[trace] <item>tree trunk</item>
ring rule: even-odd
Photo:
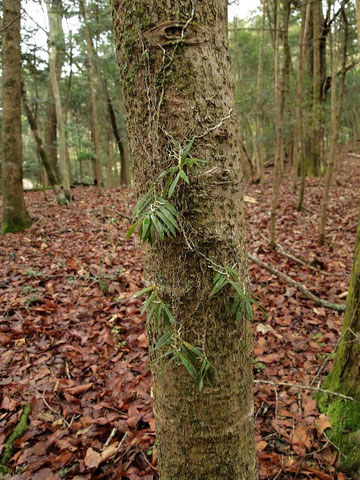
[[[240,150],[234,106],[233,85],[229,61],[225,0],[205,0],[196,3],[195,10],[192,0],[179,1],[177,12],[167,0],[112,0],[112,7],[118,58],[129,119],[130,142],[134,167],[136,189],[140,198],[150,189],[151,204],[147,214],[163,205],[160,196],[169,198],[180,223],[175,238],[159,236],[144,252],[144,267],[147,284],[154,285],[161,301],[167,304],[174,317],[171,325],[165,321],[165,314],[158,323],[150,314],[147,328],[151,347],[154,405],[159,451],[160,480],[257,480],[253,430],[252,343],[250,324],[245,315],[236,326],[232,308],[233,289],[226,287],[211,298],[214,274],[213,268],[223,269],[235,265],[243,293],[247,276],[240,164]],[[198,168],[188,168],[174,188],[173,196],[165,187],[164,171],[171,167],[180,170],[180,163],[193,158],[207,161]],[[205,364],[214,375],[212,383],[207,376],[202,391],[192,380],[189,371],[198,379],[204,378],[204,369],[195,369],[183,349],[185,341],[200,352]],[[165,364],[159,340],[164,332],[171,334],[169,350],[175,361]]]
[[[88,61],[88,73],[90,90],[92,110],[93,141],[96,155],[96,174],[97,194],[102,196],[102,185],[101,162],[100,154],[99,133],[99,126],[97,110],[96,91],[94,80],[93,65],[93,52],[94,52],[88,21],[87,7],[86,0],[81,1],[82,14],[83,14],[86,32]]]
[[[56,173],[59,183],[61,183],[61,174],[59,170],[57,158],[57,128],[56,111],[53,93],[51,83],[51,79],[49,79],[48,91],[47,102],[44,140],[45,138],[45,147],[47,154],[48,160],[51,164]]]
[[[21,113],[21,77],[20,22],[21,4],[20,0],[3,0],[2,58],[2,106],[3,110],[2,125],[2,158],[3,206],[2,233],[14,233],[28,228],[31,224],[31,219],[26,209],[22,181],[22,136]]]
[[[321,68],[320,45],[320,36],[321,2],[320,0],[316,0],[312,5],[313,15],[313,93],[312,116],[312,136],[311,140],[312,144],[312,169],[314,175],[319,175],[321,161],[320,157],[321,137],[321,104],[320,100],[321,94]]]
[[[296,126],[294,142],[293,173],[293,179],[294,191],[296,190],[298,167],[300,163],[301,174],[301,178],[299,196],[297,210],[301,212],[303,205],[305,186],[306,171],[305,156],[304,134],[303,123],[303,90],[305,49],[305,45],[309,24],[311,8],[311,4],[304,0],[302,6],[302,19],[299,46],[299,61],[297,87],[296,114]]]
[[[352,474],[352,478],[359,479],[360,475],[360,384],[359,380],[360,360],[360,344],[359,340],[360,332],[360,222],[359,220],[353,266],[351,276],[341,340],[336,355],[335,362],[322,388],[352,397],[354,401],[345,401],[341,398],[323,393],[317,394],[317,399],[320,410],[328,416],[331,422],[332,430],[327,434],[340,452],[339,457],[340,468]]]
[[[67,204],[68,203],[66,198],[64,192],[59,184],[57,175],[52,163],[50,162],[46,151],[44,147],[36,117],[33,114],[30,108],[27,98],[26,92],[24,86],[22,89],[22,94],[24,109],[29,123],[34,136],[35,141],[41,164],[45,169],[48,179],[54,191],[59,205]]]
[[[60,168],[62,185],[67,201],[71,200],[69,173],[67,164],[65,124],[63,115],[63,111],[61,99],[60,84],[60,79],[58,73],[58,44],[61,39],[62,30],[60,24],[62,20],[61,9],[62,7],[61,0],[46,0],[47,9],[49,21],[49,34],[50,44],[49,65],[51,85],[55,104],[57,128],[59,139],[60,161]]]
[[[258,69],[257,88],[257,101],[256,124],[256,135],[255,139],[256,145],[256,180],[262,180],[264,175],[264,167],[263,130],[263,108],[264,103],[263,94],[263,81],[264,59],[264,50],[265,28],[266,6],[265,4],[266,0],[263,0],[262,11],[262,18],[261,35],[259,51]]]
[[[120,175],[120,184],[127,186],[131,184],[130,167],[129,159],[128,157],[126,148],[123,143],[118,129],[115,113],[109,93],[109,92],[105,84],[107,100],[108,110],[113,132],[115,139],[119,149],[121,166]]]
[[[343,11],[344,30],[343,43],[342,68],[342,72],[340,83],[340,89],[338,99],[337,96],[337,85],[338,55],[338,37],[336,34],[333,41],[332,50],[333,50],[331,93],[331,135],[330,158],[327,167],[322,200],[321,207],[319,235],[319,245],[325,245],[325,229],[327,221],[327,212],[329,200],[330,186],[331,186],[334,169],[336,165],[338,153],[338,135],[340,124],[345,84],[347,53],[347,46],[349,31],[348,24],[345,11]]]
[[[285,59],[284,59],[282,71],[280,80],[279,77],[280,51],[280,24],[281,0],[275,0],[277,6],[276,9],[276,23],[275,42],[274,65],[274,70],[275,74],[274,79],[274,92],[276,111],[276,141],[274,165],[273,176],[273,187],[271,204],[270,223],[270,247],[275,249],[276,243],[276,215],[279,191],[281,170],[281,163],[283,144],[283,126],[284,114],[285,92],[285,80],[286,70]],[[288,26],[290,7],[289,0],[286,0],[285,27]]]

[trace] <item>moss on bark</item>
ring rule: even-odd
[[[352,271],[341,340],[337,351],[334,365],[323,385],[324,389],[352,397],[353,401],[344,399],[340,397],[320,392],[316,397],[319,409],[329,417],[332,427],[328,435],[331,440],[339,450],[339,467],[350,473],[356,478],[360,478],[360,384],[359,380],[360,358],[360,278],[360,222],[358,227],[353,267]]]
[[[22,437],[26,431],[28,426],[28,417],[31,411],[30,404],[26,404],[20,417],[19,421],[14,430],[7,440],[6,439],[5,448],[2,455],[0,459],[0,475],[5,474],[9,472],[7,465],[13,454],[15,447],[15,441]]]

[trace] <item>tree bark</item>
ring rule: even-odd
[[[164,182],[158,177],[170,166],[177,168],[179,157],[190,144],[188,156],[207,161],[199,170],[189,172],[189,184],[180,181],[170,201],[179,213],[180,231],[174,238],[168,237],[144,249],[144,267],[146,283],[156,285],[161,297],[169,306],[176,320],[176,330],[183,339],[201,349],[214,367],[213,384],[207,379],[201,393],[181,363],[174,362],[164,365],[161,349],[155,349],[163,327],[151,319],[147,326],[152,360],[154,409],[159,447],[160,480],[256,480],[257,476],[253,434],[252,343],[250,324],[246,317],[237,326],[231,311],[231,290],[216,295],[210,299],[214,275],[209,265],[236,265],[239,276],[246,285],[247,274],[239,148],[236,114],[230,111],[234,106],[233,84],[229,61],[225,0],[204,0],[195,4],[190,0],[179,2],[177,10],[166,0],[112,0],[113,19],[120,71],[129,120],[129,130],[136,190],[140,198],[155,184],[155,194],[164,195]]]
[[[60,167],[62,187],[66,198],[69,202],[71,200],[69,170],[67,164],[65,123],[64,120],[60,89],[60,75],[58,75],[58,48],[59,38],[61,41],[62,33],[60,24],[62,20],[61,9],[62,7],[61,0],[46,0],[47,9],[49,21],[49,33],[50,45],[49,64],[51,85],[54,98],[56,115],[57,128],[59,139],[60,161]]]
[[[21,113],[21,79],[20,20],[21,4],[20,0],[3,0],[3,25],[8,27],[2,30],[2,106],[3,110],[2,125],[2,160],[3,204],[2,233],[14,233],[28,228],[31,224],[31,219],[26,209],[22,181],[22,136]]]
[[[99,125],[97,109],[96,95],[96,91],[94,79],[93,64],[93,59],[94,49],[89,28],[88,21],[87,5],[86,0],[81,0],[81,6],[85,24],[87,44],[88,64],[88,74],[90,90],[92,110],[93,141],[96,155],[96,174],[97,194],[102,196],[102,184],[101,161],[100,155],[99,132]]]
[[[22,94],[24,109],[29,123],[34,136],[35,141],[41,164],[45,169],[48,179],[53,189],[57,199],[58,204],[61,205],[67,204],[68,202],[62,189],[59,183],[58,178],[56,172],[52,163],[49,159],[45,148],[44,147],[40,131],[36,117],[33,114],[29,105],[24,85],[22,89]]]

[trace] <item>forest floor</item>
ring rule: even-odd
[[[157,460],[154,426],[151,406],[149,360],[143,318],[140,314],[141,300],[131,298],[143,286],[140,248],[137,240],[125,238],[134,202],[134,195],[130,189],[110,189],[99,201],[93,188],[74,189],[76,202],[64,208],[57,206],[52,193],[31,192],[25,196],[35,224],[25,233],[0,237],[0,451],[18,423],[24,405],[30,403],[29,425],[24,435],[17,441],[9,466],[14,473],[6,475],[7,479],[55,480],[59,479],[94,480],[100,479],[155,480]],[[279,382],[317,387],[328,370],[341,332],[342,314],[315,305],[296,290],[254,264],[250,264],[252,290],[268,313],[265,319],[259,309],[255,311],[254,331],[255,339],[254,374],[257,382],[270,381],[276,385],[255,383],[256,435],[260,479],[296,479],[345,480],[345,475],[334,471],[337,453],[326,437],[327,418],[319,414],[311,391],[277,385]],[[320,248],[317,243],[317,226],[323,178],[308,179],[304,211],[299,214],[288,176],[282,183],[277,223],[280,244],[286,252],[303,259],[309,266],[298,265],[281,253],[272,252],[268,246],[268,223],[271,193],[270,170],[263,184],[246,186],[246,204],[249,251],[286,273],[324,299],[339,303],[345,300],[351,266],[358,212],[358,194],[360,182],[360,160],[344,151],[340,156],[335,183],[332,189],[327,234],[328,245]]]

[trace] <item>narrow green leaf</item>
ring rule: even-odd
[[[168,307],[168,305],[164,304],[163,303],[163,308],[169,320],[170,324],[174,325],[175,327],[176,323],[176,320],[172,313]]]
[[[230,283],[242,299],[246,300],[247,299],[246,296],[241,287],[237,282],[232,281],[228,282]]]
[[[179,216],[179,214],[175,208],[171,203],[166,200],[162,200],[164,201],[164,206],[165,206],[167,210],[171,212],[175,218],[178,218]]]
[[[180,170],[180,172],[179,172],[182,179],[188,184],[190,183],[189,179],[184,170]]]
[[[180,175],[181,171],[179,171],[171,185],[168,192],[168,196],[170,199],[174,192],[178,182],[180,178]]]
[[[155,285],[151,285],[139,291],[132,296],[135,298],[137,298],[155,289],[156,287]]]
[[[147,311],[151,304],[156,298],[156,294],[154,293],[152,293],[144,303],[141,310],[141,315],[142,315]]]
[[[158,304],[154,302],[153,302],[148,312],[147,316],[146,321],[149,322],[153,316],[157,308]]]
[[[214,286],[212,291],[210,295],[210,299],[212,297],[222,289],[228,282],[228,280],[226,276],[220,274],[220,275],[215,285]]]
[[[129,227],[126,237],[128,239],[129,239],[133,233],[136,228],[138,224],[138,222],[137,222],[133,224]]]
[[[171,211],[170,211],[164,207],[160,207],[160,211],[162,211],[165,216],[168,220],[170,222],[171,222],[174,227],[178,230],[179,230],[179,226],[177,221],[173,215]]]
[[[154,349],[155,350],[156,350],[166,345],[171,343],[170,341],[172,337],[172,331],[168,331],[159,339]]]
[[[186,159],[191,149],[194,142],[195,138],[192,138],[188,144],[186,146],[181,156],[181,159],[182,161]]]
[[[178,350],[177,354],[180,359],[182,363],[185,367],[191,376],[191,377],[195,379],[197,378],[197,374],[196,370],[194,366],[189,359],[183,352],[179,351]]]
[[[251,303],[249,302],[245,302],[245,306],[246,314],[248,318],[248,319],[252,321],[254,318]]]
[[[155,211],[155,214],[161,219],[164,224],[164,228],[167,228],[175,238],[176,234],[176,231],[173,225],[169,222],[167,218],[162,211],[162,210],[159,209]]]
[[[149,217],[145,217],[142,223],[141,237],[140,234],[140,229],[139,231],[139,235],[143,243],[148,239],[150,232],[151,225],[151,221]]]
[[[159,220],[154,214],[150,214],[152,215],[150,217],[158,233],[160,240],[162,240],[163,242],[165,235],[165,231],[163,225]]]
[[[183,340],[182,341],[182,342],[188,350],[190,350],[201,359],[205,358],[204,357],[204,355],[198,348],[191,344]]]
[[[155,322],[155,326],[157,330],[158,330],[162,313],[163,309],[163,305],[162,303],[158,303],[157,305],[158,307],[156,313]]]

